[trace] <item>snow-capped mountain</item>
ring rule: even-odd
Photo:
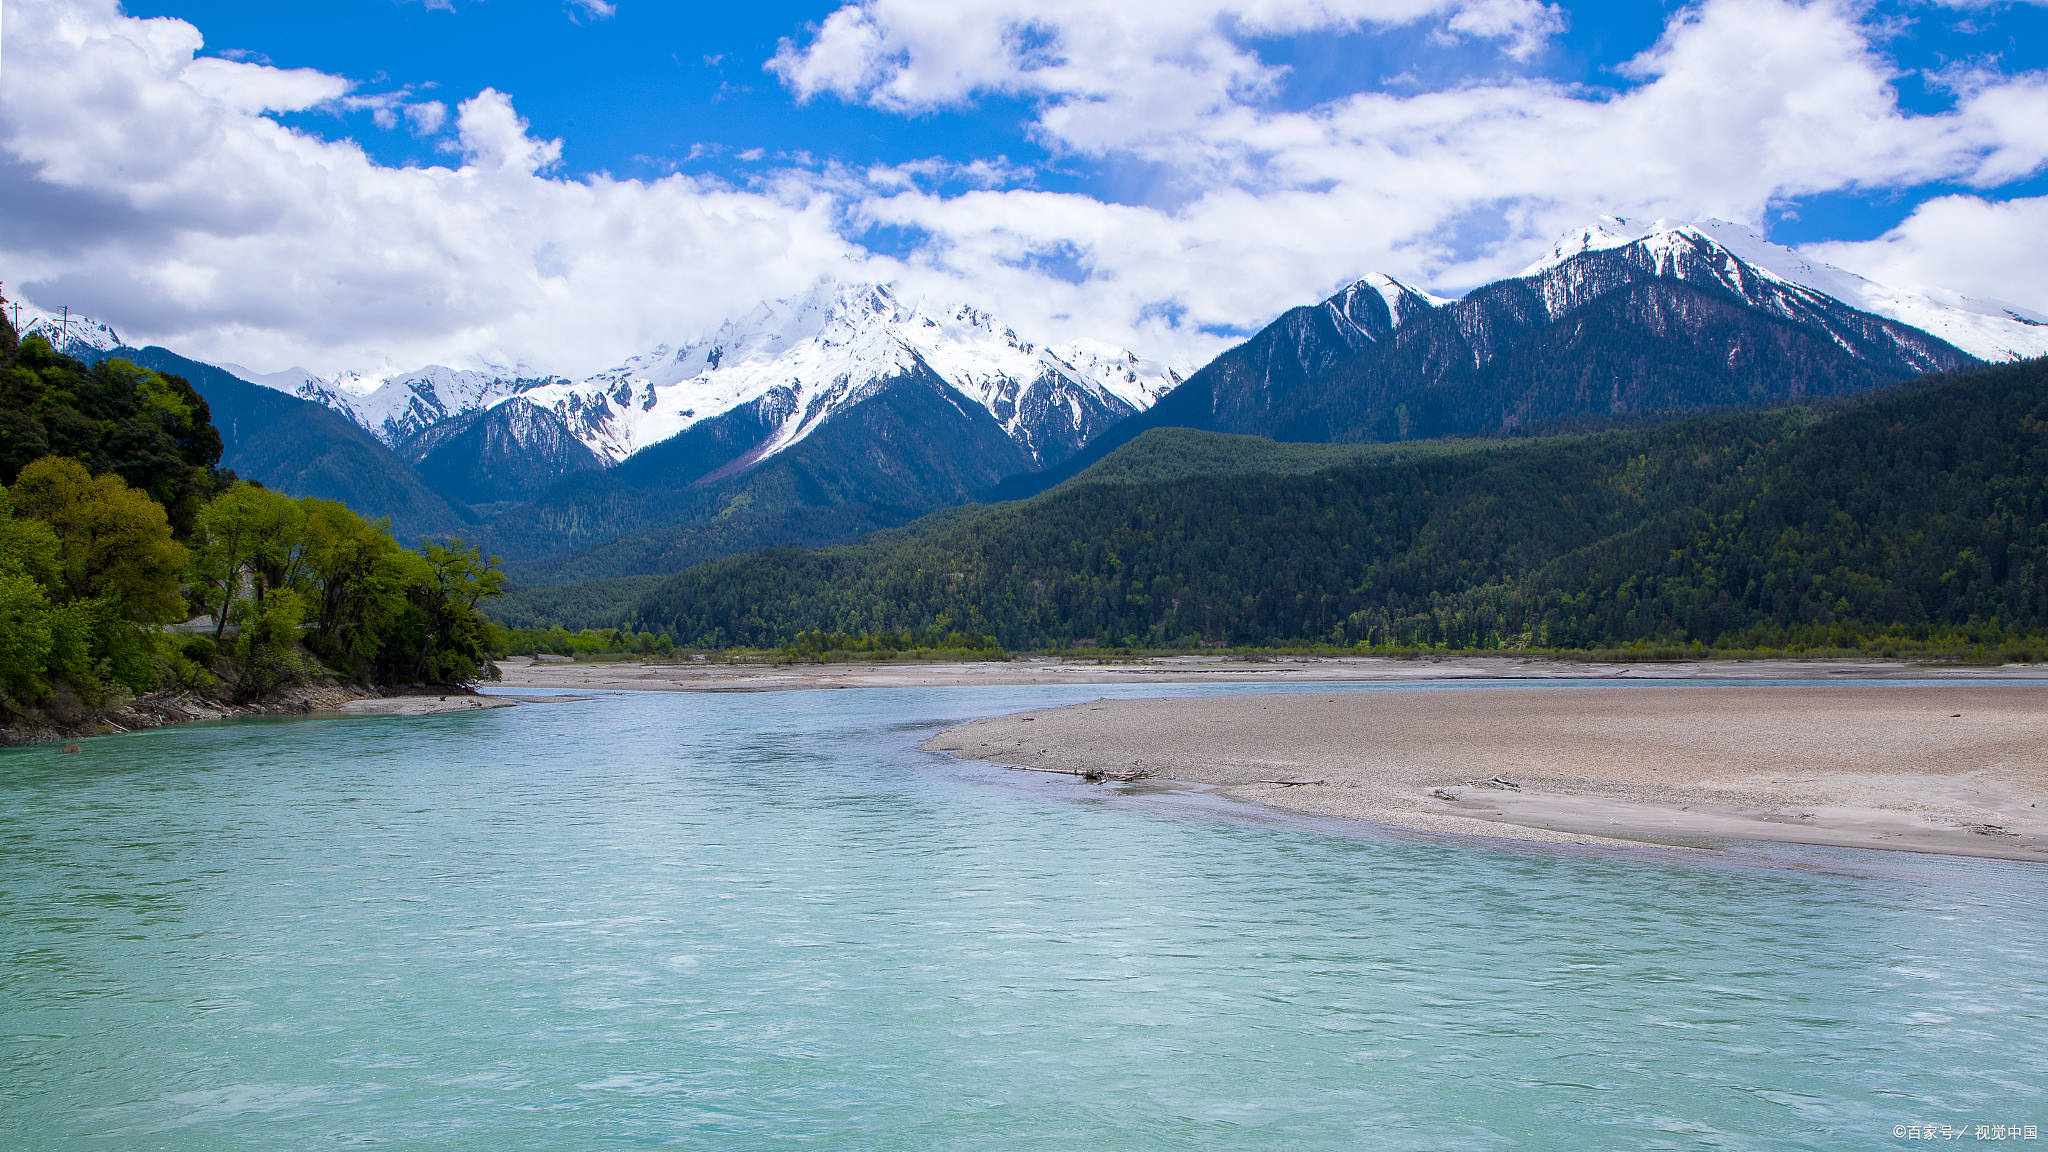
[[[111,326],[78,314],[46,314],[24,310],[24,322],[21,327],[20,336],[38,335],[50,343],[52,347],[67,354],[90,358],[123,346],[123,341]]]
[[[1219,356],[1139,417],[1098,439],[1064,465],[1006,483],[1003,495],[1022,496],[1059,482],[1151,427],[1187,427],[1307,442],[1390,441],[1442,436],[1487,436],[1628,422],[1704,408],[1755,406],[1856,393],[1917,376],[2048,349],[2026,314],[1998,315],[1977,302],[1947,303],[1940,296],[1892,291],[1810,260],[1726,222],[1640,226],[1609,220],[1569,235],[1521,274],[1479,287],[1455,301],[1429,295],[1383,276],[1363,278],[1317,304],[1291,309],[1249,339]]]
[[[460,370],[435,365],[412,372],[380,375],[352,372],[324,379],[298,367],[275,373],[259,373],[230,362],[221,366],[245,380],[319,403],[342,413],[396,450],[445,420],[482,410],[531,388],[560,381],[524,366]]]
[[[1062,346],[1035,345],[981,310],[962,305],[928,308],[903,301],[888,285],[846,285],[825,281],[801,297],[765,304],[700,340],[674,348],[664,346],[589,379],[545,385],[520,394],[524,401],[554,411],[577,438],[612,463],[737,408],[764,401],[779,414],[756,459],[771,457],[810,435],[837,413],[919,369],[927,370],[965,398],[984,408],[1036,459],[1086,439],[1091,432],[1150,404],[1180,380],[1176,372],[1127,352],[1094,342]]]
[[[2048,317],[2011,305],[1938,290],[1904,290],[1886,286],[1811,258],[1790,247],[1772,243],[1744,225],[1713,219],[1685,223],[1633,221],[1607,216],[1560,239],[1550,253],[1519,274],[1524,279],[1539,278],[1583,253],[1634,249],[1656,263],[1661,274],[1685,277],[1689,266],[1706,271],[1726,287],[1759,304],[1798,295],[1784,291],[1787,286],[1801,287],[1857,309],[1926,331],[1980,359],[1996,362],[2048,355]]]
[[[764,460],[805,439],[833,416],[908,375],[927,370],[959,395],[986,410],[1034,460],[1058,458],[1118,419],[1145,408],[1180,381],[1177,372],[1095,340],[1048,347],[1025,339],[987,313],[968,306],[922,307],[901,299],[889,285],[822,282],[801,297],[764,304],[707,337],[676,347],[662,346],[597,375],[574,381],[521,368],[460,371],[438,367],[395,376],[348,375],[325,380],[300,370],[265,375],[229,365],[240,377],[339,409],[392,446],[418,458],[447,438],[445,423],[516,401],[555,414],[567,432],[609,465],[740,407],[756,404],[774,417],[772,431],[749,460]]]

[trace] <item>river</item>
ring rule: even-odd
[[[1613,853],[1442,842],[1274,817],[1172,794],[1128,793],[954,762],[914,750],[927,733],[971,717],[1099,697],[1191,690],[1062,687],[617,695],[455,716],[212,724],[0,754],[0,1140],[6,1149],[956,1149],[1363,1148],[1865,1149],[1918,1144],[1925,1126],[2021,1132],[2048,1122],[2048,870],[2018,863],[1797,848]]]

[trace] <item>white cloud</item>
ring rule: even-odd
[[[459,105],[457,112],[457,133],[461,149],[471,167],[529,175],[552,168],[559,163],[562,146],[560,140],[538,141],[528,135],[528,122],[518,116],[509,97],[488,87],[476,97]]]
[[[1094,102],[1135,106],[1159,92],[1196,113],[1272,84],[1279,75],[1243,44],[1244,38],[1393,27],[1438,19],[1449,35],[1502,41],[1516,54],[1527,54],[1563,25],[1556,7],[1534,0],[1119,0],[987,0],[969,5],[946,0],[854,0],[811,28],[805,43],[786,39],[769,65],[802,99],[827,94],[898,110],[918,110],[958,103],[983,90],[1035,95],[1063,104]]]
[[[387,167],[350,142],[330,143],[285,128],[258,111],[334,99],[346,82],[194,56],[202,41],[188,23],[123,17],[112,0],[9,0],[7,69],[0,77],[0,199],[10,223],[0,234],[3,279],[38,305],[67,304],[118,319],[124,335],[162,342],[196,355],[278,368],[299,361],[314,369],[522,359],[562,370],[589,369],[720,320],[738,304],[795,291],[860,253],[836,233],[838,204],[801,178],[778,179],[746,191],[683,176],[650,181],[550,178],[560,144],[531,137],[508,96],[488,90],[463,103],[454,118],[463,159],[457,167]],[[448,113],[407,111],[423,129]]]
[[[1446,24],[1446,32],[1450,35],[1501,41],[1511,56],[1525,59],[1534,55],[1544,47],[1548,39],[1564,31],[1566,23],[1563,14],[1556,6],[1533,0],[1473,0],[1452,13]]]
[[[450,105],[400,92],[362,95],[343,78],[201,57],[199,32],[179,20],[131,20],[110,0],[9,0],[9,64],[0,86],[0,276],[38,303],[91,310],[126,333],[258,367],[361,368],[520,359],[558,371],[583,371],[698,332],[760,299],[792,294],[821,274],[904,278],[915,289],[971,300],[1050,340],[1091,334],[1194,366],[1227,341],[1203,329],[1242,329],[1370,270],[1452,290],[1513,270],[1562,231],[1599,214],[1762,219],[1773,202],[1814,193],[1957,182],[1992,189],[2048,162],[2048,81],[2036,74],[1950,77],[1956,107],[1943,115],[1906,115],[1892,92],[1893,70],[1851,0],[1706,0],[1681,12],[1614,93],[1518,76],[1398,94],[1368,90],[1303,109],[1270,99],[1285,78],[1246,46],[1254,36],[1402,26],[1477,40],[1509,56],[1539,50],[1566,17],[1554,6],[1527,0],[996,0],[876,0],[843,6],[771,63],[794,93],[920,113],[997,92],[1026,97],[1038,135],[1069,162],[1153,173],[1159,195],[1131,204],[1050,191],[1000,156],[959,156],[859,170],[752,151],[759,182],[738,187],[695,176],[633,181],[562,173],[560,141],[535,138],[510,93],[489,89]],[[1933,283],[2040,307],[2041,209],[1964,197],[1929,205],[1889,238],[1833,254],[1840,263],[1909,285]],[[448,166],[395,168],[279,124],[276,111],[360,107],[424,136],[452,131]],[[846,238],[874,228],[918,241],[903,262],[875,258]]]
[[[404,114],[414,134],[421,136],[431,136],[439,132],[446,123],[448,114],[447,106],[439,100],[407,104],[404,109]]]
[[[265,65],[214,58],[194,59],[185,76],[194,89],[232,111],[247,114],[302,111],[338,100],[350,89],[348,81],[310,69],[285,70]]]
[[[1885,284],[1951,286],[1990,300],[2008,302],[2048,319],[2048,210],[2048,196],[1993,202],[1978,197],[1957,195],[1934,199],[1920,205],[1904,222],[1873,242],[1808,245],[1808,250],[1823,259]]]

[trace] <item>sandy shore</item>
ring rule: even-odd
[[[1708,682],[1795,679],[1869,679],[2048,680],[2048,667],[1950,668],[1885,661],[1823,661],[1767,660],[1636,665],[1568,662],[1509,657],[1453,657],[1437,659],[1400,659],[1377,657],[1297,657],[1251,660],[1227,657],[1173,656],[1138,660],[1023,658],[1000,662],[815,664],[727,664],[711,662],[637,662],[603,663],[536,662],[523,657],[500,661],[501,687],[537,690],[619,690],[718,692],[877,687],[1000,686],[1048,684],[1385,682],[1427,680],[1590,680],[1645,679]]]
[[[374,697],[352,700],[340,705],[337,711],[346,716],[414,717],[512,707],[521,702],[517,697],[461,694],[440,695],[409,695],[390,697]]]
[[[1068,773],[1142,774],[1216,786],[1227,795],[1295,811],[1440,833],[1568,843],[1642,841],[1697,846],[1723,839],[1751,839],[2048,861],[2048,685],[1977,681],[1938,686],[1813,684],[1774,686],[1666,682],[1650,684],[1514,686],[1107,701],[982,720],[943,733],[925,746],[968,758]]]

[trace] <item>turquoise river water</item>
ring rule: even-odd
[[[1259,815],[1195,797],[1129,794],[917,753],[925,734],[972,716],[1135,691],[1049,687],[610,696],[453,717],[207,725],[0,754],[0,1144],[11,1149],[1404,1149],[1863,1149],[1920,1145],[1928,1125],[1975,1144],[2048,1121],[2048,869],[1995,862],[1810,849],[1601,853],[1447,843]]]

